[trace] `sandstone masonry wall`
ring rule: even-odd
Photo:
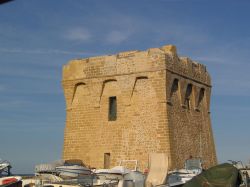
[[[130,51],[108,56],[93,57],[85,59],[75,60],[64,66],[62,83],[66,102],[66,119],[63,159],[81,159],[91,167],[104,168],[104,154],[108,153],[110,157],[110,167],[117,165],[120,160],[135,159],[140,161],[139,169],[144,170],[148,165],[148,154],[154,152],[166,153],[170,155],[171,168],[182,167],[184,160],[191,155],[202,157],[206,165],[210,166],[216,163],[216,157],[210,121],[209,109],[211,86],[210,77],[204,66],[188,59],[178,57],[174,46],[164,46],[160,48],[155,48],[144,51]],[[111,96],[116,96],[117,102],[117,120],[109,121],[108,117],[110,100]]]

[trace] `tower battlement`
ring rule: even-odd
[[[138,50],[122,52],[114,55],[109,55],[93,57],[82,59],[73,60],[63,67],[63,81],[98,77],[109,76],[123,75],[127,74],[144,72],[148,71],[167,70],[180,75],[185,76],[196,81],[209,85],[211,85],[210,77],[207,71],[205,66],[194,61],[186,57],[178,57],[176,47],[172,45],[167,45],[160,48],[151,48],[145,51],[138,51]]]

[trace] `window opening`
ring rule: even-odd
[[[171,92],[170,97],[172,97],[174,93],[178,90],[178,79],[175,79],[173,82],[171,89]]]
[[[192,86],[190,83],[187,87],[186,93],[185,96],[185,104],[188,110],[189,109],[190,109],[191,102],[190,98],[192,91]]]
[[[199,107],[204,97],[205,89],[203,88],[201,88],[198,101],[198,107]]]
[[[109,121],[115,121],[117,118],[117,100],[115,96],[111,97],[109,97],[109,112],[108,117]]]

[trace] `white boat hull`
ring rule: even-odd
[[[82,166],[77,166],[77,165],[75,166],[64,166],[56,167],[56,172],[59,173],[60,176],[71,177],[76,177],[80,175],[89,175],[91,174],[91,170],[87,168]]]

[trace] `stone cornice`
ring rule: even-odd
[[[210,76],[206,70],[205,66],[185,57],[178,57],[175,46],[169,45],[161,48],[151,48],[145,51],[132,51],[122,52],[115,55],[105,56],[92,57],[84,59],[74,60],[70,61],[63,69],[63,78],[62,83],[68,82],[68,81],[107,77],[118,76],[151,72],[166,70],[183,77],[208,86],[211,86]]]

